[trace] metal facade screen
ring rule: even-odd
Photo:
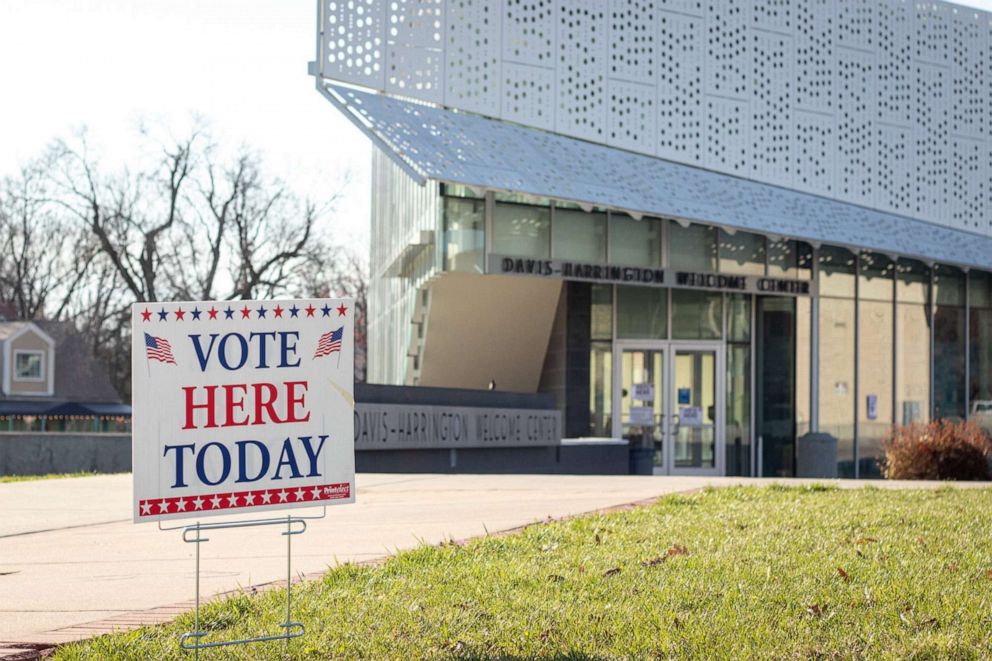
[[[992,15],[949,3],[896,0],[453,0],[321,0],[319,72],[323,78],[524,125],[580,139],[981,234],[992,237],[992,79]]]

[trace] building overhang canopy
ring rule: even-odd
[[[698,168],[518,125],[318,81],[320,91],[410,175],[422,183],[429,179],[491,190],[522,193],[624,211],[636,216],[658,216],[775,236],[872,251],[971,268],[992,269],[992,238],[919,220]]]

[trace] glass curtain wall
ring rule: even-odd
[[[969,415],[992,435],[992,274],[973,271],[970,275],[969,294],[970,305],[969,316],[970,339],[969,388]]]
[[[725,434],[726,449],[725,454],[726,474],[733,476],[749,476],[751,472],[752,440],[751,433],[751,295],[732,294],[727,297],[726,401]]]
[[[895,366],[896,384],[896,423],[902,425],[927,422],[930,418],[930,389],[931,327],[930,268],[915,260],[900,259],[896,265],[896,362]]]
[[[550,255],[551,231],[551,207],[529,205],[505,201],[497,199],[494,210],[492,232],[493,243],[492,252],[496,254],[547,259]]]
[[[935,418],[960,419],[965,418],[965,278],[963,272],[953,267],[938,265],[935,269],[933,280],[935,307],[934,311],[933,356],[933,410]]]
[[[858,290],[858,394],[857,447],[859,468],[858,477],[881,477],[879,461],[883,458],[882,443],[893,422],[894,305],[895,285],[894,281],[895,263],[887,257],[874,253],[862,253]]]
[[[595,263],[606,263],[607,214],[603,212],[587,212],[577,209],[555,207],[554,212],[552,233],[552,259],[572,260]]]
[[[449,197],[444,197],[444,238],[445,266],[448,271],[483,273],[483,263],[485,224],[485,199]]]
[[[608,285],[594,284],[591,288],[590,345],[590,386],[589,390],[590,422],[589,435],[595,437],[608,437],[612,435],[612,361],[613,287]]]
[[[660,268],[662,251],[662,227],[664,221],[654,218],[635,219],[625,214],[612,212],[609,218],[609,264]]]
[[[844,249],[824,246],[820,249],[818,286],[819,290],[819,374],[818,383],[820,431],[828,433],[838,439],[838,476],[843,477],[855,477],[854,421],[855,417],[855,398],[856,279],[857,267],[854,254]]]

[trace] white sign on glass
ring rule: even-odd
[[[629,410],[629,424],[637,426],[654,426],[655,422],[653,407],[631,407]]]
[[[632,399],[642,401],[653,401],[655,396],[654,384],[648,383],[636,383],[632,385]]]
[[[694,427],[703,425],[702,407],[695,406],[679,407],[679,421],[680,425]]]
[[[350,299],[138,303],[132,307],[133,515],[136,522],[338,504],[354,502],[354,416],[353,337],[354,302]]]

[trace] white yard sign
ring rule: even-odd
[[[133,515],[136,522],[348,503],[354,501],[353,380],[353,301],[349,299],[316,299],[310,300],[197,302],[137,304],[132,307]]]

